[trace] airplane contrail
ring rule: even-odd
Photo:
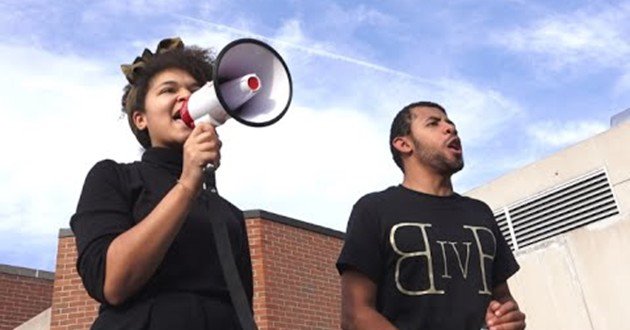
[[[220,30],[227,31],[237,35],[254,38],[275,43],[299,50],[309,54],[349,63],[369,68],[378,71],[427,84],[439,86],[441,85],[432,80],[419,78],[416,76],[403,72],[388,68],[384,66],[372,63],[354,58],[334,53],[325,50],[303,46],[302,45],[268,37],[248,31],[235,28],[222,24],[212,22],[188,16],[180,15],[176,15],[177,17],[191,21],[211,26]]]

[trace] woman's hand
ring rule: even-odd
[[[206,166],[210,164],[216,168],[220,166],[220,149],[222,144],[214,127],[208,123],[198,123],[185,142],[183,148],[183,169],[179,181],[186,187],[193,190],[194,194],[200,190],[203,179],[203,172]]]

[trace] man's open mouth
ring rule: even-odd
[[[447,145],[448,148],[455,151],[461,152],[462,148],[460,139],[458,138],[453,138]]]

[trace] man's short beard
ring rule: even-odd
[[[419,141],[413,138],[414,145],[417,150],[419,150],[419,156],[422,163],[427,164],[437,172],[441,174],[446,176],[450,176],[454,174],[463,169],[464,165],[463,157],[460,157],[454,160],[447,159],[444,155],[433,150],[430,150]]]
[[[464,165],[463,158],[459,158],[455,160],[450,160],[445,157],[441,154],[432,153],[434,154],[425,153],[421,152],[422,161],[429,165],[439,173],[443,175],[448,176],[452,175],[463,169]]]

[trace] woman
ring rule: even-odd
[[[238,271],[250,306],[253,292],[251,265],[246,229],[241,211],[217,195],[203,191],[204,169],[208,164],[219,167],[221,142],[214,128],[208,124],[199,124],[192,130],[181,120],[179,110],[186,99],[212,77],[212,59],[208,51],[197,47],[185,47],[179,38],[161,40],[155,54],[147,50],[130,65],[122,65],[128,83],[121,101],[132,131],[145,150],[140,161],[123,165],[108,159],[97,163],[87,176],[76,212],[70,222],[78,248],[77,268],[88,294],[102,304],[92,329],[238,329],[238,323],[217,255],[210,221],[218,217],[227,223],[228,234]],[[212,210],[207,204],[213,199]]]

